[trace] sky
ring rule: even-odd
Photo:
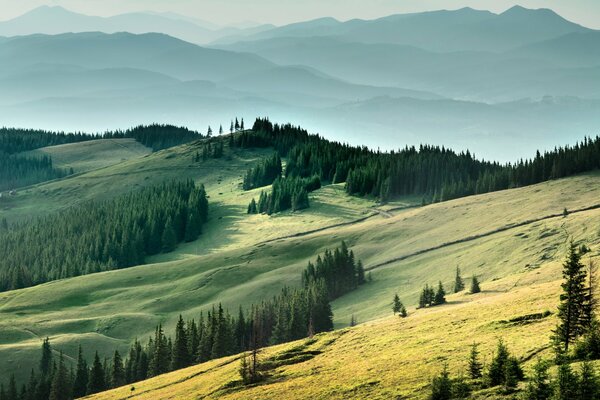
[[[0,0],[0,20],[10,19],[42,5],[58,5],[80,13],[92,15],[108,16],[128,12],[142,11],[173,12],[223,25],[249,22],[272,23],[277,25],[328,16],[343,20],[355,18],[370,19],[391,14],[443,9],[455,9],[466,7],[501,12],[517,4],[529,8],[550,8],[569,20],[591,28],[600,29],[600,0],[522,0],[518,2],[507,0],[17,0]]]

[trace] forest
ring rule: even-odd
[[[0,382],[0,400],[19,400],[23,398],[34,400],[69,400],[139,381],[220,357],[313,336],[333,329],[333,316],[329,300],[333,294],[328,287],[345,287],[349,281],[358,282],[360,261],[356,262],[353,254],[344,243],[333,251],[328,250],[316,260],[316,264],[321,272],[337,270],[336,274],[326,273],[327,278],[304,272],[303,285],[299,288],[284,287],[279,294],[258,304],[252,304],[246,312],[241,306],[235,316],[220,305],[212,307],[206,314],[201,312],[199,318],[186,320],[180,315],[172,336],[167,336],[161,324],[157,326],[153,335],[143,343],[136,339],[125,356],[116,351],[110,359],[101,359],[96,350],[94,358],[90,364],[83,355],[88,349],[79,348],[75,369],[69,367],[61,351],[58,361],[49,338],[43,340],[38,371],[32,370],[29,381],[18,386],[13,376],[6,383]],[[316,271],[310,262],[306,271]]]
[[[0,223],[0,291],[23,288],[54,280],[142,264],[146,256],[174,250],[179,242],[195,240],[201,232],[202,226],[208,219],[208,202],[203,185],[198,187],[191,181],[160,184],[123,195],[112,200],[88,202],[42,218],[11,225]]]
[[[268,119],[258,118],[250,131],[241,132],[236,136],[233,145],[241,148],[262,147],[273,147],[286,162],[285,177],[310,177],[317,174],[323,182],[336,183],[345,183],[346,191],[350,194],[363,196],[370,195],[386,200],[403,195],[422,195],[424,203],[443,201],[470,195],[524,186],[589,171],[600,167],[600,137],[588,138],[572,146],[559,147],[542,154],[538,151],[533,159],[504,164],[478,160],[468,151],[459,153],[443,147],[424,145],[418,147],[410,146],[392,152],[381,152],[327,140],[317,135],[311,135],[304,129],[287,124],[283,125],[271,123]]]

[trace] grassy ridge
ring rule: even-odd
[[[151,153],[151,149],[144,146],[134,139],[100,139],[90,141],[46,147],[25,153],[28,155],[47,155],[52,157],[54,167],[68,170],[72,168],[76,174],[117,164],[128,160],[146,155]]]

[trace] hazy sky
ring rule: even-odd
[[[600,0],[523,0],[518,2],[507,0],[49,0],[0,0],[0,20],[9,19],[41,5],[59,5],[75,11],[93,15],[107,16],[125,12],[150,10],[155,11],[170,11],[222,24],[250,21],[265,23],[281,24],[326,16],[331,16],[344,20],[355,18],[369,19],[396,13],[413,12],[436,9],[454,9],[467,6],[478,9],[486,9],[496,12],[500,12],[516,4],[531,8],[551,8],[566,18],[589,27],[600,29]]]

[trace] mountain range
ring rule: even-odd
[[[458,149],[468,146],[483,157],[509,161],[528,154],[540,147],[547,148],[598,132],[600,88],[600,33],[568,21],[548,9],[532,10],[516,6],[499,14],[467,8],[390,16],[373,20],[340,21],[325,18],[277,27],[264,25],[230,29],[175,14],[137,13],[104,18],[82,15],[57,7],[42,7],[0,25],[0,72],[0,116],[2,124],[69,130],[103,131],[137,123],[168,122],[205,130],[207,125],[227,124],[233,116],[267,115],[301,124],[338,140],[388,149],[433,141]],[[474,137],[482,138],[471,145]]]

